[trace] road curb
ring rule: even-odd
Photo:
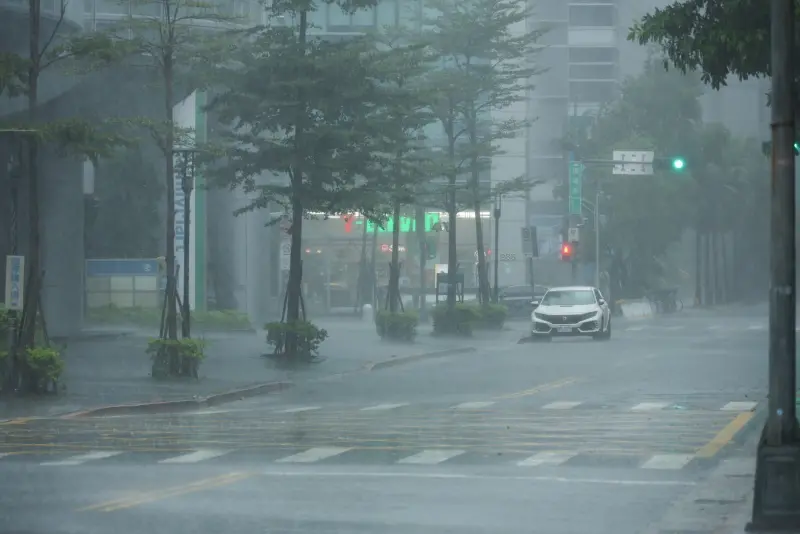
[[[293,387],[294,383],[286,381],[259,384],[208,396],[203,398],[156,402],[105,406],[71,413],[60,417],[64,419],[101,416],[143,414],[150,413],[165,413],[189,411],[218,405],[239,400],[246,398],[284,390]]]
[[[370,364],[363,368],[367,371],[374,371],[411,363],[418,361],[443,357],[451,355],[476,352],[476,347],[463,347],[461,348],[449,349],[412,355],[403,357],[399,357]]]

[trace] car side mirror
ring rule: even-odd
[[[600,305],[605,305],[606,303],[607,302],[603,299],[599,299],[598,301]]]
[[[531,303],[531,305],[535,308],[539,306],[540,302],[541,301],[535,300],[534,299]]]

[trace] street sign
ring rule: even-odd
[[[8,310],[22,310],[24,302],[24,256],[13,256],[9,255],[6,259],[5,301],[5,308]]]
[[[537,228],[534,224],[530,226],[521,228],[522,242],[522,249],[526,257],[538,257],[539,253],[538,248],[538,237]]]
[[[583,174],[585,167],[583,163],[579,162],[571,162],[569,170],[569,214],[580,214],[581,212],[582,184]]]
[[[612,153],[614,163],[613,172],[614,175],[652,175],[653,171],[654,151],[649,151],[614,150]]]
[[[573,242],[578,242],[579,240],[579,228],[573,227],[572,227],[568,229],[568,241]]]
[[[86,261],[85,267],[86,271],[86,276],[91,277],[137,276],[158,276],[159,272],[158,259],[92,259]]]
[[[291,242],[288,240],[283,240],[281,244],[281,271],[290,271],[291,246]]]

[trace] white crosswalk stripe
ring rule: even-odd
[[[381,404],[373,406],[363,408],[359,411],[385,411],[407,406],[410,404],[406,403],[398,403],[396,404]]]
[[[579,401],[558,401],[556,402],[552,402],[543,406],[542,409],[553,410],[565,410],[574,408],[583,403]]]
[[[689,463],[694,457],[694,455],[688,454],[662,454],[658,455],[655,455],[648,459],[641,467],[644,469],[667,470],[676,470],[681,469]]]
[[[405,464],[433,465],[438,464],[465,453],[467,451],[452,449],[428,449],[411,456],[399,460],[398,463]]]
[[[546,465],[559,465],[564,463],[578,454],[574,452],[560,451],[544,451],[536,454],[518,463],[517,465],[524,467]]]
[[[276,460],[277,463],[311,463],[336,456],[337,456],[351,450],[351,448],[329,447],[318,447],[309,449],[300,453]]]
[[[189,463],[195,463],[206,460],[222,456],[231,452],[230,450],[201,449],[190,453],[165,459],[160,461],[159,463],[170,463],[174,464]]]
[[[320,406],[305,406],[303,407],[298,407],[280,410],[276,413],[283,413],[287,414],[304,412],[309,411],[314,411],[322,409]]]
[[[757,402],[747,401],[733,401],[724,405],[720,410],[726,411],[730,411],[745,412],[754,410],[757,405]]]
[[[632,407],[630,411],[654,411],[661,410],[667,407],[670,403],[660,402],[643,402]]]
[[[70,466],[79,465],[89,461],[98,460],[112,457],[120,454],[124,451],[95,451],[89,453],[73,456],[61,461],[45,462],[41,463],[42,466]]]
[[[495,401],[478,401],[474,402],[466,402],[459,404],[455,406],[456,409],[465,410],[479,409],[491,406],[495,404]]]

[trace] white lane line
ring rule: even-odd
[[[686,328],[685,325],[673,325],[675,326],[671,326],[665,327],[665,330],[675,331],[684,329]]]
[[[183,463],[195,463],[225,455],[232,451],[228,450],[199,449],[191,453],[168,458],[160,461],[157,463],[167,463],[171,464],[176,463],[180,464]]]
[[[644,469],[669,470],[676,470],[681,469],[689,463],[694,457],[694,455],[688,454],[662,454],[658,455],[654,455],[649,459],[640,467]]]
[[[429,465],[438,464],[465,453],[467,451],[452,449],[428,449],[414,455],[398,460],[397,463],[406,464],[412,464]]]
[[[388,478],[456,480],[463,481],[475,480],[476,481],[507,480],[531,482],[558,483],[591,484],[627,486],[672,486],[691,487],[698,486],[697,482],[680,480],[645,480],[559,477],[560,476],[489,475],[454,473],[439,473],[383,471],[310,471],[302,469],[300,470],[285,471],[265,470],[261,474],[267,477],[328,478]]]
[[[624,329],[627,331],[640,331],[645,329],[647,327],[643,326],[631,326],[633,327],[628,327]]]
[[[544,405],[541,409],[556,410],[562,410],[571,409],[579,406],[583,402],[575,401],[557,401]]]
[[[747,330],[761,330],[765,329],[765,325],[761,324],[752,324],[747,327]]]
[[[41,463],[42,466],[66,466],[79,465],[89,461],[98,460],[107,458],[122,454],[123,451],[96,451],[80,455],[73,456],[61,461],[45,462]]]
[[[319,406],[306,406],[302,407],[299,407],[286,409],[277,411],[277,413],[298,413],[302,412],[319,410],[322,408]]]
[[[410,405],[407,403],[398,403],[396,404],[381,404],[373,406],[363,408],[359,411],[383,411],[390,410]]]
[[[643,402],[632,407],[630,411],[652,411],[661,410],[667,407],[670,403],[658,402]]]
[[[4,458],[5,457],[10,456],[10,453],[0,453],[0,459]]]
[[[757,402],[741,401],[733,401],[728,403],[721,408],[722,411],[729,411],[744,412],[753,411],[757,405]]]
[[[351,448],[329,447],[318,447],[309,449],[300,453],[276,460],[277,463],[311,463],[339,455],[351,450]]]
[[[536,454],[517,463],[517,465],[522,467],[546,465],[559,465],[564,463],[578,454],[574,452],[558,451],[544,451]]]
[[[483,408],[491,406],[496,403],[493,401],[477,401],[475,402],[465,402],[455,406],[454,409],[460,409],[464,410],[477,409]]]

